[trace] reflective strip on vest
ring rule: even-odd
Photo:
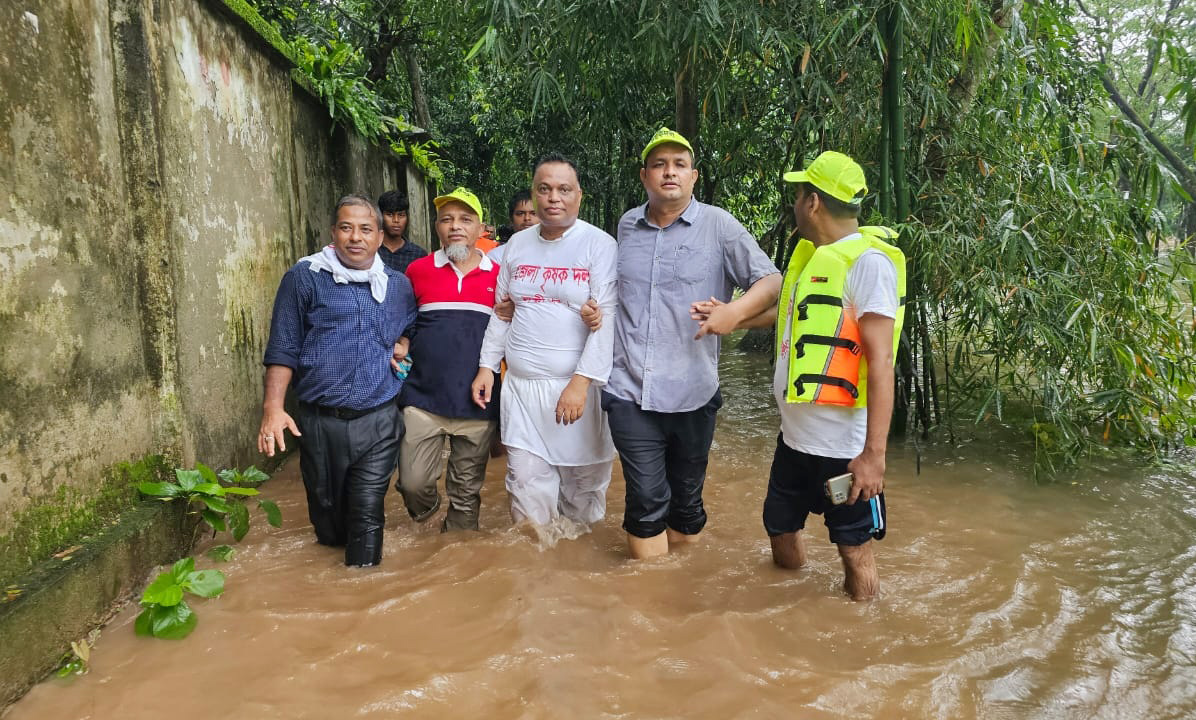
[[[783,283],[777,320],[775,353],[778,359],[788,350],[786,401],[864,408],[867,400],[867,362],[862,351],[857,319],[843,311],[843,294],[848,272],[860,255],[873,248],[885,253],[894,263],[897,276],[898,310],[894,325],[893,351],[895,355],[903,324],[906,286],[906,265],[903,251],[885,241],[895,239],[897,234],[889,228],[878,226],[859,227],[860,237],[815,248],[809,240],[800,241],[791,258]],[[790,330],[789,348],[783,347],[785,328]]]

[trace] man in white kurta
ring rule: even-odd
[[[575,522],[590,524],[602,518],[615,453],[605,415],[600,406],[600,389],[610,376],[613,349],[613,326],[607,323],[592,332],[578,314],[589,299],[595,300],[606,317],[614,317],[617,244],[607,233],[577,218],[581,195],[574,166],[561,156],[548,156],[537,163],[533,184],[540,224],[512,235],[499,274],[495,297],[510,297],[516,309],[510,323],[492,316],[481,350],[473,397],[481,405],[489,400],[489,388],[504,356],[507,364],[500,409],[501,433],[508,452],[507,484],[513,520],[546,525],[562,514]]]

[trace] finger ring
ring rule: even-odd
[[[271,435],[263,435],[264,439],[269,440],[273,440],[275,436]]]

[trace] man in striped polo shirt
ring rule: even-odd
[[[451,445],[445,489],[450,503],[442,530],[478,529],[480,494],[492,438],[496,431],[498,402],[482,409],[471,401],[470,387],[475,375],[483,337],[492,314],[499,267],[475,247],[483,229],[483,211],[476,195],[463,187],[433,200],[438,213],[435,226],[442,248],[411,263],[406,272],[415,292],[418,316],[395,352],[398,360],[408,352],[413,363],[399,399],[407,429],[401,445],[399,488],[410,516],[421,523],[436,513],[442,501],[436,484],[443,470],[441,455],[446,437]]]

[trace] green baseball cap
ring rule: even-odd
[[[864,173],[860,165],[846,155],[835,151],[827,151],[820,154],[805,170],[788,172],[783,175],[784,181],[792,183],[807,182],[840,201],[853,205],[860,205],[868,191]]]
[[[641,164],[645,163],[650,152],[659,145],[667,143],[673,143],[678,144],[686,148],[692,155],[694,152],[693,147],[687,139],[679,133],[672,130],[666,127],[661,127],[653,136],[641,153]]]
[[[481,204],[477,196],[465,187],[458,187],[451,192],[445,195],[438,196],[433,200],[435,208],[439,211],[444,204],[454,201],[463,203],[477,213],[478,217],[479,223],[483,222],[483,212]]]

